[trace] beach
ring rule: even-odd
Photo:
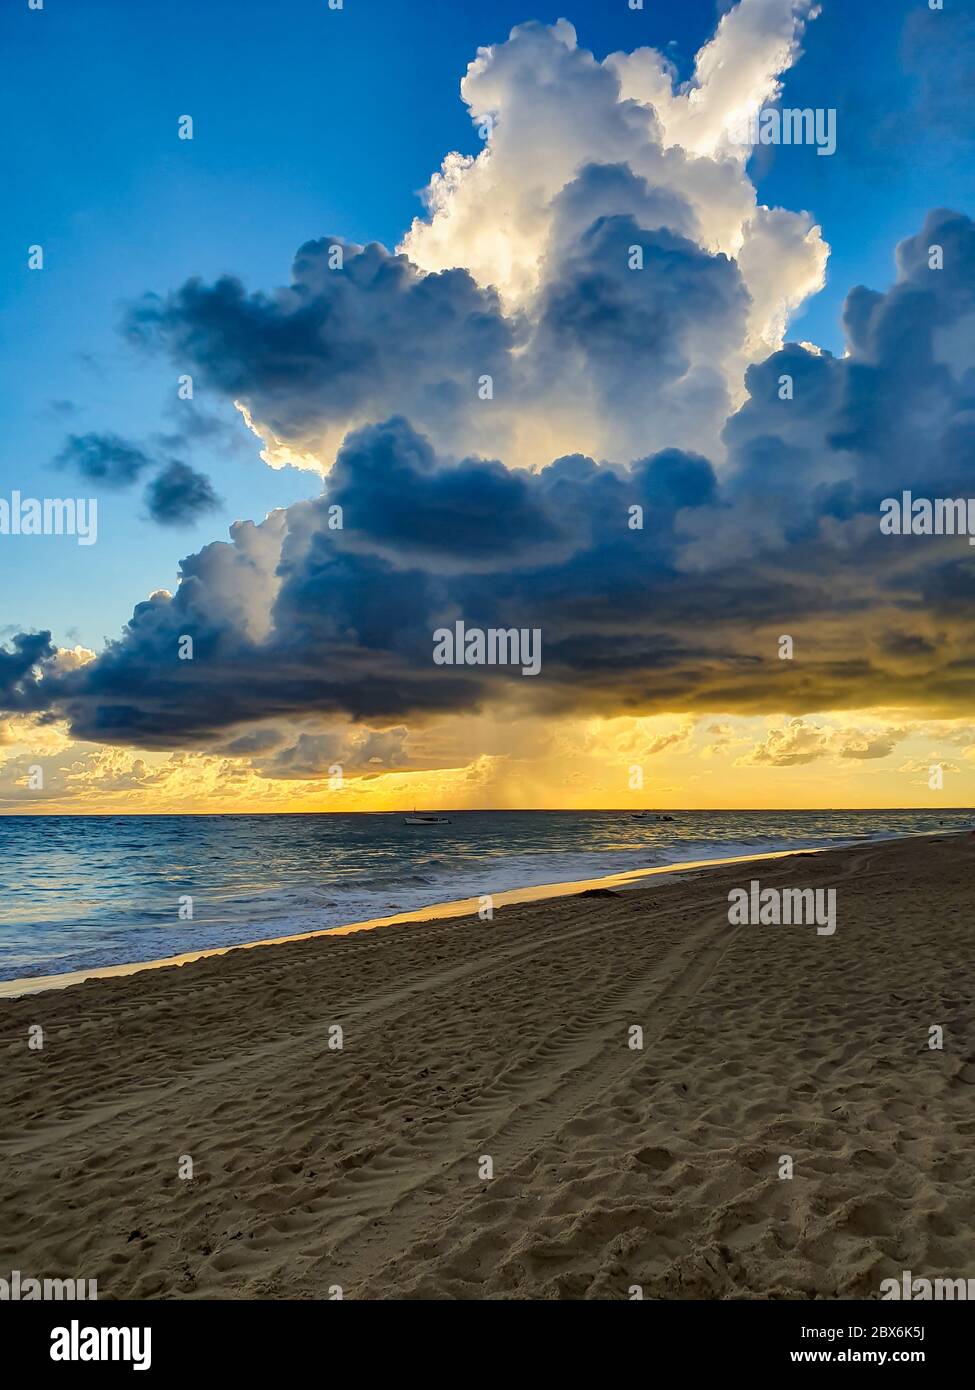
[[[0,1272],[97,1280],[99,1298],[602,1299],[877,1298],[884,1278],[971,1276],[975,1222],[975,1015],[971,987],[974,837],[955,835],[887,842],[665,876],[624,892],[608,888],[500,908],[491,920],[457,917],[235,951],[183,964],[0,1002]],[[764,888],[835,889],[836,926],[729,924],[729,893],[756,881]]]

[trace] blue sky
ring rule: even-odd
[[[0,405],[5,423],[0,462],[5,488],[51,492],[49,464],[69,431],[107,430],[141,440],[170,424],[176,374],[167,363],[135,354],[116,331],[123,305],[150,289],[164,292],[192,276],[239,275],[249,289],[284,284],[298,245],[326,233],[393,246],[421,207],[417,195],[449,148],[474,153],[481,147],[458,95],[458,83],[478,45],[503,40],[514,23],[567,16],[596,56],[646,43],[666,49],[685,76],[697,47],[711,34],[719,7],[710,0],[650,1],[642,13],[612,1],[459,5],[450,0],[348,0],[340,13],[315,0],[132,3],[95,0],[73,7],[49,0],[42,12],[8,4],[2,18],[5,217],[0,228]],[[924,0],[828,0],[805,36],[805,55],[785,79],[787,104],[838,107],[843,125],[837,156],[822,160],[809,148],[751,165],[761,200],[814,214],[832,248],[827,289],[802,312],[791,334],[840,350],[839,311],[851,285],[888,286],[895,242],[916,230],[931,206],[973,207],[972,162],[961,145],[964,119],[950,132],[917,114],[918,54],[910,34]],[[27,578],[16,539],[0,550],[1,627],[54,627],[57,640],[98,646],[128,618],[133,601],[174,580],[177,559],[225,533],[229,523],[318,492],[317,478],[293,469],[273,473],[257,458],[257,445],[240,425],[235,446],[198,450],[190,460],[210,475],[222,506],[188,527],[162,528],[147,520],[140,489],[100,496],[100,525],[118,540],[86,554],[51,541]],[[44,273],[26,271],[26,247],[39,241],[46,248]],[[187,112],[195,119],[194,141],[176,140],[176,119]],[[945,81],[958,77],[945,50]]]

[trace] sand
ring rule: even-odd
[[[338,1287],[346,1298],[628,1298],[634,1285],[648,1298],[876,1297],[884,1277],[975,1275],[975,1006],[971,990],[975,838],[947,836],[702,871],[621,894],[592,894],[505,908],[491,922],[457,919],[265,947],[0,1003],[0,1274],[97,1278],[100,1297],[325,1298]],[[765,886],[837,888],[837,932],[821,937],[812,926],[729,926],[728,892],[755,877]],[[43,1050],[27,1047],[29,1027],[44,1028]],[[943,1051],[928,1047],[931,1025],[944,1028]],[[632,1024],[644,1029],[642,1051],[628,1047]],[[343,1029],[342,1050],[329,1046],[331,1025]],[[792,1157],[793,1178],[779,1177],[781,1156]]]

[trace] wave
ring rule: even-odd
[[[19,827],[0,824],[0,840],[8,865],[20,863],[21,891],[7,896],[0,924],[0,979],[95,968],[337,927],[517,890],[603,878],[651,868],[790,850],[800,851],[970,825],[971,813],[899,812],[880,817],[875,813],[708,813],[680,815],[673,823],[634,821],[625,813],[473,813],[460,815],[418,854],[416,842],[379,817],[290,819],[260,817],[258,825],[241,816],[230,829],[236,840],[228,847],[226,819],[214,833],[197,817],[192,827],[179,826],[178,862],[163,832],[140,859],[113,856],[112,827],[64,829],[59,857],[71,850],[70,874],[61,866],[46,880],[33,836],[16,843]],[[194,921],[179,921],[175,909],[178,893],[194,893]]]

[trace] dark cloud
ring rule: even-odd
[[[380,426],[363,428],[346,440],[329,479],[328,502],[343,507],[343,522],[349,529],[347,544],[394,556],[401,564],[406,557],[423,557],[468,568],[537,564],[540,550],[564,537],[567,529],[545,507],[530,474],[507,469],[501,462],[472,459],[446,465],[405,419],[399,418]]]
[[[522,395],[528,401],[586,401],[599,418],[615,421],[614,436],[626,441],[631,454],[651,437],[688,440],[715,438],[731,407],[721,363],[741,349],[750,302],[737,265],[723,255],[712,255],[661,222],[672,203],[677,209],[672,221],[678,226],[693,225],[689,212],[680,216],[681,200],[670,194],[638,193],[643,180],[624,179],[621,170],[589,165],[556,201],[555,253],[539,303],[539,320],[522,361],[527,380]],[[633,205],[638,212],[598,216],[578,231],[578,200],[610,203],[609,193],[623,205]],[[648,206],[662,197],[665,207]]]
[[[338,531],[328,525],[334,494],[294,505],[258,527],[237,527],[231,544],[216,543],[183,561],[181,583],[172,598],[161,593],[138,605],[122,638],[81,672],[51,672],[17,703],[23,709],[34,697],[64,709],[79,736],[153,746],[209,745],[233,727],[264,718],[341,714],[382,723],[409,713],[421,715],[475,708],[524,682],[506,669],[444,668],[432,664],[432,630],[459,617],[481,626],[543,625],[552,644],[553,682],[547,699],[556,705],[579,677],[581,704],[608,696],[585,691],[586,682],[598,683],[606,663],[648,693],[662,658],[660,636],[649,638],[648,614],[626,618],[627,593],[646,592],[648,581],[677,583],[666,555],[674,547],[675,504],[710,498],[715,481],[705,461],[671,451],[622,472],[580,457],[561,459],[535,476],[475,460],[438,467],[427,443],[401,419],[351,435],[336,465],[335,488],[349,523]],[[655,516],[656,538],[628,530],[628,509],[636,503]],[[443,497],[469,501],[469,533]],[[524,573],[510,563],[507,537],[522,545]],[[261,570],[257,557],[269,535],[276,564]],[[193,660],[179,660],[180,638],[193,636]],[[270,619],[266,636],[253,615],[265,605]],[[539,537],[531,569],[530,535]]]
[[[745,374],[749,398],[724,431],[734,473],[733,490],[742,496],[773,495],[792,535],[815,523],[822,514],[846,517],[906,488],[936,496],[968,495],[975,439],[975,224],[961,214],[941,209],[930,213],[920,234],[901,243],[897,250],[898,281],[884,294],[858,287],[848,297],[843,315],[850,355],[839,359],[791,344]],[[784,375],[792,378],[792,400],[780,399],[779,383]],[[931,248],[942,249],[944,269],[931,269]]]
[[[151,466],[152,460],[141,448],[113,434],[88,433],[84,435],[69,435],[65,444],[53,461],[55,466],[76,472],[85,480],[113,488],[124,488],[137,481],[142,472]]]
[[[975,554],[962,537],[886,537],[879,531],[879,503],[905,486],[923,496],[967,496],[973,471],[975,228],[966,217],[942,209],[898,251],[898,281],[885,295],[856,289],[847,303],[849,355],[840,359],[790,344],[748,373],[749,398],[725,428],[728,459],[717,472],[703,456],[672,448],[654,452],[624,468],[572,453],[532,473],[491,460],[444,457],[412,422],[398,416],[348,435],[323,495],[277,512],[184,559],[179,589],[138,605],[122,637],[91,663],[71,672],[46,665],[46,638],[28,651],[22,638],[5,684],[7,707],[64,714],[78,737],[156,747],[219,747],[247,735],[247,725],[339,717],[381,726],[496,704],[536,713],[766,712],[919,705],[953,714],[970,709],[975,669]],[[616,252],[634,232],[625,218],[599,222],[545,307],[546,324],[611,384],[613,323],[652,391],[670,379],[696,322],[709,323],[717,338],[741,307],[734,267],[690,250],[669,232],[648,239],[651,292],[624,303],[616,279]],[[541,629],[542,673],[529,679],[508,668],[433,665],[432,632],[461,618],[468,626]],[[308,775],[334,753],[333,744],[297,740],[267,760],[268,775]],[[819,755],[820,737],[800,723],[751,758],[787,766]],[[249,335],[266,335],[273,360],[283,331],[279,309],[227,292]],[[587,290],[586,256],[605,237],[613,254]],[[880,756],[885,736],[867,733],[843,754],[851,759]],[[796,660],[778,660],[780,634],[795,638]],[[928,247],[944,247],[944,270],[930,269]],[[193,661],[177,657],[183,635],[194,637]],[[793,378],[793,399],[779,399],[781,377]]]
[[[193,523],[202,515],[217,508],[219,501],[208,478],[181,461],[173,460],[151,481],[146,490],[146,502],[151,519],[163,525],[172,526]]]
[[[272,729],[255,729],[237,738],[222,746],[219,751],[230,756],[247,756],[267,753],[280,747],[285,741],[285,737],[280,731]]]
[[[12,637],[13,651],[8,651],[0,645],[0,700],[11,707],[25,697],[24,686],[31,687],[33,673],[43,663],[53,659],[56,652],[49,630],[31,634],[19,633]]]
[[[140,446],[113,434],[90,433],[82,436],[71,434],[54,460],[55,467],[75,470],[85,480],[115,489],[122,489],[133,485],[147,469],[158,465],[158,460]],[[146,488],[145,498],[149,516],[160,525],[173,526],[190,523],[219,506],[219,501],[207,476],[179,460],[171,460],[159,471]],[[218,423],[210,430],[211,420],[196,413],[186,416],[185,433],[175,437],[183,442],[192,437],[206,437],[225,428]]]
[[[573,353],[581,354],[589,368],[602,374],[604,391],[622,396],[682,377],[687,370],[688,338],[731,346],[740,343],[749,301],[736,265],[726,257],[708,255],[692,242],[665,229],[647,233],[632,215],[597,218],[578,240],[575,250],[564,259],[558,277],[546,286],[539,332],[541,343],[556,349],[562,362]]]
[[[124,328],[131,342],[164,348],[176,363],[226,398],[241,402],[281,440],[297,441],[357,418],[381,418],[400,410],[418,425],[447,430],[454,419],[459,427],[476,395],[480,376],[489,373],[500,391],[510,375],[510,354],[516,340],[516,327],[503,315],[495,292],[479,288],[467,272],[459,269],[424,276],[403,255],[392,255],[377,243],[363,247],[327,237],[302,245],[294,261],[291,285],[271,295],[247,292],[238,280],[225,276],[209,286],[194,278],[166,297],[148,295],[128,313]]]

